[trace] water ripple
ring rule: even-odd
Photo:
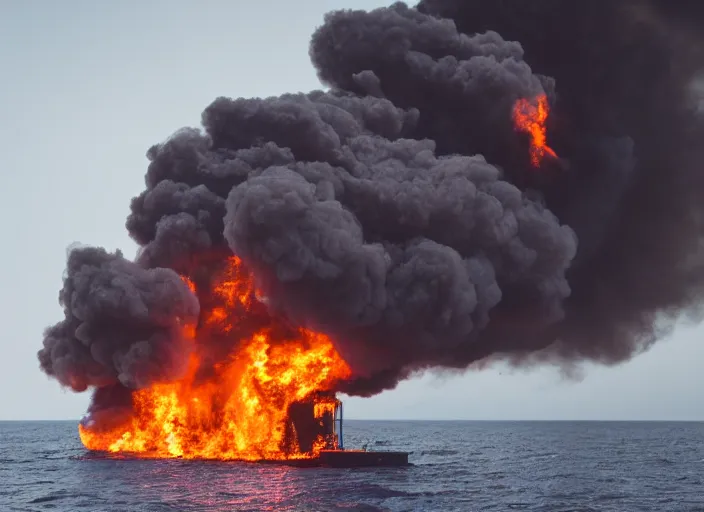
[[[138,460],[121,457],[106,458],[85,452],[77,439],[75,422],[0,423],[0,510],[21,512],[64,511],[138,512],[245,511],[307,512],[494,511],[639,511],[704,512],[704,443],[704,423],[601,423],[401,422],[347,422],[345,442],[352,447],[367,443],[374,449],[412,451],[413,467],[376,469],[320,469],[251,464],[174,460]]]

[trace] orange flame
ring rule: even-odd
[[[515,103],[513,111],[513,119],[516,129],[528,133],[531,139],[531,146],[530,150],[531,162],[533,166],[539,167],[546,155],[552,157],[557,157],[556,153],[547,145],[546,129],[545,124],[549,114],[549,107],[547,98],[544,94],[538,96],[532,101],[525,99],[520,99]]]
[[[313,457],[331,441],[322,435],[313,441],[313,450],[305,452],[297,446],[288,446],[287,427],[289,405],[313,399],[315,419],[334,412],[337,401],[333,397],[318,396],[319,392],[330,391],[340,379],[348,378],[351,372],[327,336],[304,329],[288,330],[288,335],[274,334],[276,326],[262,328],[246,339],[240,340],[234,353],[225,361],[215,365],[210,375],[205,378],[200,374],[203,355],[192,354],[187,375],[175,382],[157,384],[133,393],[133,413],[127,422],[106,431],[80,425],[79,432],[82,443],[87,449],[117,453],[121,452],[163,458],[179,457],[191,459],[250,460],[275,460]],[[248,309],[256,298],[251,276],[244,271],[238,258],[233,257],[225,279],[213,285],[213,293],[227,306],[214,308],[203,316],[205,325],[216,329],[219,334],[232,332],[238,322],[246,321],[246,315],[231,313]],[[192,289],[197,289],[190,280],[184,279]],[[186,335],[195,331],[186,326]]]

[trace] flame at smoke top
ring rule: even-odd
[[[141,249],[135,262],[96,247],[71,250],[60,298],[65,318],[47,329],[38,355],[42,370],[76,392],[93,389],[93,399],[80,435],[88,448],[170,456],[256,459],[312,456],[328,440],[309,437],[305,447],[292,445],[289,419],[308,419],[312,433],[334,407],[334,392],[370,397],[426,369],[462,369],[500,359],[514,363],[620,363],[648,348],[671,327],[681,311],[699,322],[704,288],[701,238],[704,215],[704,125],[690,104],[690,83],[700,70],[702,12],[695,1],[679,6],[660,0],[530,1],[424,0],[414,9],[402,3],[368,12],[347,10],[330,13],[311,38],[310,57],[328,90],[266,98],[218,98],[202,112],[203,131],[185,128],[150,149],[145,191],[133,199],[126,227]],[[534,172],[549,159],[557,172]],[[559,98],[549,113],[547,98]],[[532,141],[526,159],[525,133]]]
[[[518,100],[514,106],[513,117],[516,128],[527,133],[531,139],[530,155],[533,166],[539,167],[542,161],[546,156],[553,157],[558,156],[547,144],[546,128],[545,124],[547,120],[549,112],[549,105],[546,95],[541,95],[533,100],[523,98]]]

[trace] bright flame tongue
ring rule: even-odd
[[[546,129],[545,124],[549,114],[549,107],[546,95],[540,95],[532,101],[525,99],[520,99],[515,103],[513,111],[513,119],[515,127],[519,130],[528,133],[531,138],[531,147],[530,152],[532,166],[539,167],[545,156],[556,157],[556,153],[547,145],[546,138]]]
[[[302,452],[298,446],[287,446],[286,429],[289,407],[294,402],[309,401],[314,402],[314,418],[334,412],[335,398],[317,394],[332,389],[336,382],[349,376],[351,371],[326,336],[301,328],[288,339],[274,338],[272,327],[266,327],[239,343],[236,352],[225,362],[215,365],[214,374],[205,380],[198,376],[200,357],[193,355],[186,376],[177,382],[157,384],[133,394],[134,413],[127,423],[106,431],[80,425],[79,433],[84,446],[90,450],[143,454],[152,457],[170,457],[250,460],[304,458],[314,456],[327,443],[321,434],[314,440],[312,452]],[[231,258],[230,280],[221,281],[213,290],[230,307],[236,302],[247,308],[255,296],[249,275],[244,275],[239,258]],[[215,308],[204,317],[206,325],[218,325],[219,332],[229,333],[232,327],[226,310]]]

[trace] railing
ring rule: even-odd
[[[334,427],[336,431],[338,442],[338,447],[340,450],[344,450],[343,435],[343,409],[342,402],[339,400],[334,413]]]

